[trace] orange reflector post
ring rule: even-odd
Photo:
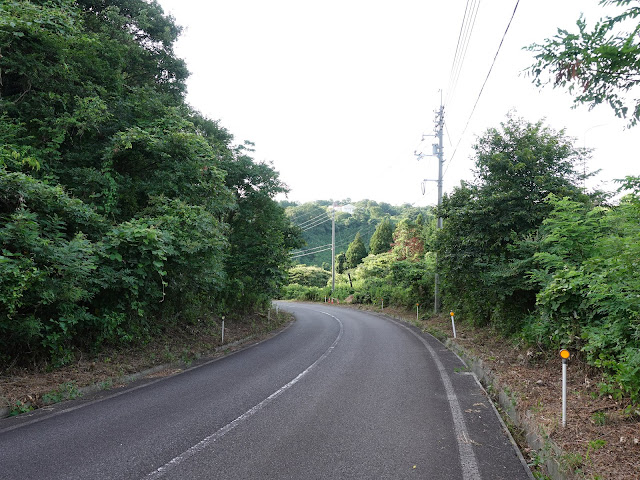
[[[561,358],[566,359],[568,359],[570,356],[570,352],[568,350],[564,349],[563,348],[560,352],[560,354]]]

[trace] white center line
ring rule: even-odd
[[[171,470],[176,467],[189,458],[203,450],[222,437],[241,423],[255,414],[280,395],[297,383],[329,355],[339,342],[343,334],[344,328],[342,323],[337,317],[325,312],[320,312],[331,317],[337,321],[340,327],[339,334],[331,346],[311,365],[292,380],[283,386],[256,405],[229,423],[165,464],[143,478],[147,480],[157,479],[162,477]]]

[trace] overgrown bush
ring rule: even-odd
[[[232,134],[185,103],[187,67],[172,51],[180,29],[155,0],[130,0],[125,8],[116,8],[109,2],[58,1],[54,2],[3,2],[0,6],[0,268],[0,368],[9,363],[43,360],[57,365],[71,361],[77,349],[92,350],[107,344],[141,342],[177,322],[192,322],[207,316],[264,308],[285,281],[290,249],[300,246],[300,230],[293,227],[274,197],[288,190],[270,164],[255,162],[247,145],[234,146]]]
[[[322,287],[326,286],[327,282],[331,277],[331,272],[325,270],[319,267],[303,265],[295,265],[289,269],[288,276],[289,283],[293,283],[301,285],[310,286]]]
[[[331,296],[331,291],[329,287],[322,288],[311,286],[305,286],[297,284],[290,284],[282,287],[280,297],[283,299],[305,301],[313,301],[315,302],[324,301]]]
[[[537,315],[531,316],[523,331],[523,336],[527,341],[551,348],[571,348],[583,352],[588,363],[601,369],[609,381],[603,385],[604,391],[627,395],[635,402],[640,401],[640,381],[637,376],[640,372],[636,353],[640,347],[640,279],[637,272],[637,262],[640,257],[640,200],[637,190],[621,200],[618,206],[605,209],[600,207],[586,208],[584,204],[564,198],[550,197],[549,202],[555,208],[543,223],[538,253],[533,257],[538,268],[532,271],[531,276],[541,287],[537,297]]]

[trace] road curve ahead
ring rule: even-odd
[[[432,338],[411,327],[379,315],[327,305],[280,303],[280,307],[294,313],[297,321],[274,338],[177,375],[87,401],[62,404],[49,411],[37,411],[33,415],[0,420],[0,479],[343,479],[404,479],[523,480],[533,478],[513,447],[485,393],[457,357]]]

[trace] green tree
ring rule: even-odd
[[[155,0],[97,0],[9,1],[0,2],[0,251],[0,362],[21,355],[43,356],[59,364],[71,360],[74,348],[94,348],[103,344],[141,341],[177,322],[189,322],[223,309],[251,309],[268,302],[285,280],[290,248],[300,245],[299,233],[272,197],[287,190],[271,166],[252,161],[249,147],[234,147],[231,134],[184,103],[186,64],[172,52],[180,30]]]
[[[304,286],[323,287],[327,287],[327,282],[331,277],[331,273],[318,267],[303,265],[297,265],[290,268],[288,272],[289,278],[289,284],[296,284]]]
[[[361,263],[363,259],[367,256],[366,248],[359,232],[358,232],[355,237],[353,241],[349,245],[345,256],[346,258],[346,262],[345,264],[347,268],[354,268]]]
[[[586,201],[578,186],[580,178],[573,166],[585,153],[573,146],[572,141],[561,132],[554,131],[540,122],[534,124],[510,116],[500,129],[492,128],[479,138],[475,146],[476,167],[474,184],[463,183],[444,198],[440,213],[444,220],[443,229],[438,232],[436,244],[440,269],[443,274],[443,298],[445,303],[480,324],[494,323],[512,332],[526,313],[535,307],[537,288],[528,281],[527,272],[531,267],[533,252],[522,240],[535,235],[552,208],[545,200],[550,194]]]
[[[344,273],[346,269],[346,256],[344,252],[342,252],[337,255],[336,256],[335,266],[336,270],[337,273],[340,274]]]
[[[550,197],[548,203],[554,208],[542,225],[537,242],[538,246],[531,277],[540,287],[537,297],[537,309],[524,328],[523,335],[531,344],[551,348],[568,347],[584,353],[588,363],[602,370],[607,380],[601,386],[603,392],[619,399],[625,394],[636,404],[640,403],[640,378],[637,373],[640,368],[639,341],[637,333],[640,329],[640,282],[635,271],[640,248],[637,239],[640,232],[638,221],[640,214],[637,181],[630,178],[626,182],[634,191],[621,199],[618,205],[607,208],[587,205],[564,198]]]
[[[388,218],[385,218],[377,227],[369,243],[370,253],[375,255],[389,251],[391,244],[393,241],[393,229]]]
[[[424,243],[421,230],[417,224],[408,219],[404,219],[399,222],[394,231],[393,236],[393,253],[398,260],[404,260],[419,261],[423,257],[425,252]]]
[[[640,6],[631,4],[631,0],[601,0],[599,4],[623,6],[628,7],[616,16],[601,19],[591,31],[587,30],[586,21],[582,16],[577,20],[578,33],[572,33],[562,29],[551,39],[546,39],[545,43],[531,45],[528,49],[536,53],[536,63],[528,69],[536,86],[551,84],[555,87],[568,87],[569,92],[575,94],[575,104],[588,104],[591,108],[602,103],[608,103],[619,117],[629,118],[630,125],[635,125],[640,117],[640,99],[627,98],[627,94],[640,83],[640,24],[638,20],[640,13]],[[623,32],[619,31],[622,25],[630,27],[629,31]]]
[[[225,180],[227,186],[236,196],[237,208],[228,213],[226,220],[230,228],[229,238],[230,250],[226,260],[226,271],[230,281],[226,293],[227,304],[231,307],[239,309],[247,309],[267,303],[276,295],[280,287],[286,283],[287,271],[290,265],[289,251],[303,246],[300,229],[292,225],[284,210],[274,199],[275,195],[287,192],[287,187],[280,181],[278,173],[268,164],[254,162],[249,154],[252,144],[249,142],[236,148],[232,155],[226,157],[222,164],[227,174]]]

